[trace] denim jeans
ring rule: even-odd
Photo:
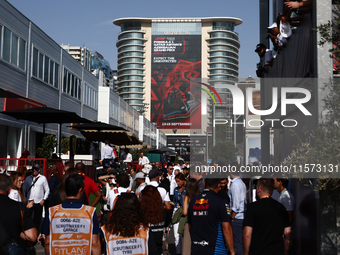
[[[8,253],[10,255],[23,255],[25,254],[24,250],[19,244],[15,243],[9,243],[8,245],[7,243]]]

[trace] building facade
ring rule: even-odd
[[[139,18],[123,18],[112,21],[114,24],[121,27],[121,31],[118,36],[117,47],[118,54],[117,91],[126,101],[138,111],[143,113],[153,123],[166,134],[185,134],[194,133],[201,134],[207,130],[207,125],[212,124],[212,100],[202,100],[201,90],[196,88],[199,81],[214,87],[223,84],[236,84],[238,80],[238,54],[240,46],[238,35],[235,31],[235,26],[241,25],[242,19],[226,17],[213,17],[211,18],[167,18],[161,19]],[[217,108],[217,115],[222,115],[226,107],[230,109],[232,102],[227,90],[216,89],[217,93],[221,94],[224,99],[222,108]],[[206,108],[207,103],[209,111],[202,112],[201,107]]]
[[[26,98],[23,99],[9,98],[0,98],[0,111],[20,109],[31,107],[47,106],[52,108],[75,112],[80,116],[94,121],[99,120],[125,128],[139,137],[139,124],[140,120],[139,113],[125,102],[109,87],[104,87],[97,77],[92,74],[88,69],[76,60],[35,24],[22,14],[7,1],[0,0],[0,88],[10,91]],[[18,158],[25,149],[29,150],[33,158],[37,147],[41,146],[43,128],[42,124],[26,121],[18,120],[0,113],[0,158]],[[69,124],[63,124],[61,137],[69,137],[73,135],[79,138],[84,138],[79,132],[71,129]],[[46,124],[45,133],[59,136],[59,124]],[[164,138],[159,138],[152,143],[154,147],[165,145]],[[101,88],[106,89],[105,98],[100,98]],[[106,117],[99,113],[104,105],[108,107],[105,110]],[[163,132],[158,132],[159,136],[164,136]],[[158,145],[156,141],[161,141]]]
[[[85,47],[75,46],[65,45],[61,45],[62,48],[67,52],[82,65],[88,70],[91,71],[91,54],[90,50]]]

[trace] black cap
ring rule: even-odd
[[[149,178],[150,180],[155,178],[156,177],[160,176],[159,175],[159,171],[156,169],[152,169],[149,173]]]
[[[34,166],[33,164],[32,170],[40,170],[40,168],[39,164],[35,164]]]
[[[266,50],[267,47],[262,43],[258,44],[257,45],[255,51],[256,52],[258,52],[265,48]]]

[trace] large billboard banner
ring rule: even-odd
[[[151,87],[151,118],[152,122],[156,123],[157,128],[164,129],[201,129],[201,109],[200,90],[191,91],[190,86],[193,82],[201,80],[201,35],[172,35],[170,36],[152,35],[152,64]]]

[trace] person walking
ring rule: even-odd
[[[35,225],[27,211],[23,203],[16,202],[8,197],[9,190],[11,185],[11,181],[9,177],[4,174],[0,174],[0,203],[2,208],[3,208],[0,212],[0,243],[3,248],[7,251],[9,255],[24,254],[23,243],[29,241],[34,243],[37,239],[37,230],[35,227]]]
[[[192,179],[187,180],[185,188],[185,195],[183,201],[183,208],[182,215],[187,217],[189,205],[190,201],[196,196],[199,195],[199,187],[197,182],[195,179],[191,178]],[[183,236],[182,241],[182,255],[190,255],[191,253],[191,239],[189,229],[189,224],[185,223]]]
[[[148,232],[149,230],[147,221],[142,210],[141,205],[137,197],[134,193],[122,193],[117,200],[111,216],[108,222],[101,228],[103,232],[106,245],[106,250],[108,255],[123,254],[128,251],[126,254],[148,254]]]
[[[249,203],[243,223],[244,227],[243,232],[243,243],[244,255],[252,254],[271,255],[271,254],[282,255],[287,254],[290,242],[291,234],[291,223],[287,212],[284,206],[277,201],[271,198],[274,187],[274,179],[262,179],[262,178],[257,181],[256,192],[260,199],[253,203]]]
[[[26,201],[30,202],[33,201],[33,207],[29,209],[30,212],[33,216],[33,222],[40,233],[40,225],[42,217],[43,206],[49,195],[50,191],[48,183],[46,177],[40,174],[40,166],[37,164],[32,167],[32,175],[26,177],[23,186],[23,192],[25,196]]]
[[[80,174],[75,174],[68,177],[65,182],[65,190],[67,197],[62,204],[54,206],[49,209],[49,217],[45,223],[44,234],[46,235],[45,240],[45,254],[49,255],[60,254],[86,254],[101,255],[101,249],[99,235],[100,230],[95,207],[88,206],[81,203],[80,199],[84,190],[84,179]]]
[[[191,254],[199,255],[214,254],[227,254],[227,248],[231,255],[235,254],[233,235],[232,228],[230,223],[231,219],[227,212],[226,200],[218,196],[217,193],[220,189],[220,179],[214,178],[205,178],[205,188],[203,192],[192,199],[189,204],[188,215],[188,220],[192,243],[191,248]]]

